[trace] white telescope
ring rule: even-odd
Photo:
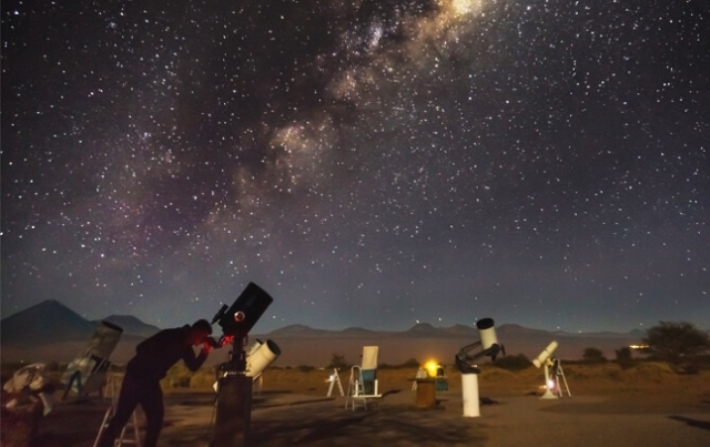
[[[550,378],[549,367],[552,363],[550,359],[551,354],[555,351],[559,344],[555,341],[552,341],[538,356],[537,358],[533,360],[533,364],[538,368],[544,364],[545,382],[545,393],[541,397],[541,399],[556,399],[559,397],[551,391],[551,389],[554,383]]]
[[[462,384],[464,415],[466,417],[476,417],[480,415],[479,407],[478,384],[478,379],[477,375],[480,374],[480,370],[474,362],[478,359],[484,356],[489,356],[494,362],[499,352],[505,354],[504,347],[498,343],[494,325],[494,320],[491,318],[484,318],[476,322],[476,326],[479,331],[480,340],[463,347],[455,357],[455,362],[462,374]],[[483,348],[480,352],[473,354],[470,353],[477,348]]]
[[[559,344],[555,341],[552,341],[538,356],[537,358],[533,360],[533,364],[534,364],[536,368],[540,368],[543,364],[551,355],[555,351]]]
[[[264,370],[280,356],[281,351],[277,344],[271,340],[267,340],[265,344],[257,340],[257,342],[251,347],[250,351],[247,355],[246,362],[246,376],[249,377],[255,378],[259,377]]]
[[[490,349],[494,346],[499,346],[495,330],[494,323],[493,319],[489,318],[484,318],[477,322],[477,327],[479,331],[481,346],[485,352]]]

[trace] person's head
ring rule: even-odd
[[[212,327],[208,321],[204,319],[200,319],[193,324],[190,328],[190,343],[195,346],[202,345],[212,333]]]

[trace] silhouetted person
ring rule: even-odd
[[[193,372],[197,371],[206,359],[213,346],[210,339],[212,328],[208,321],[201,319],[191,325],[186,325],[180,328],[165,329],[150,337],[136,346],[136,355],[128,362],[115,413],[98,444],[99,447],[112,447],[115,439],[128,421],[139,402],[144,410],[147,422],[145,440],[143,444],[146,447],[155,447],[161,431],[164,417],[163,393],[159,382],[173,365],[182,359],[187,367]],[[201,352],[196,357],[192,346],[203,346]]]

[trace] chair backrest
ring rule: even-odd
[[[378,356],[379,346],[364,346],[363,351],[361,367],[364,370],[376,370],[378,366]]]

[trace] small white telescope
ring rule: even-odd
[[[543,364],[551,355],[555,351],[559,344],[555,341],[552,341],[538,356],[538,357],[533,360],[533,364],[534,364],[536,368],[540,368]]]
[[[559,384],[550,377],[549,367],[555,364],[550,358],[552,354],[558,346],[557,341],[553,341],[532,361],[536,368],[539,368],[544,365],[545,381],[545,392],[541,397],[541,399],[557,399],[558,397],[552,390],[553,386],[558,393]],[[561,369],[558,361],[557,366]]]
[[[258,378],[267,367],[280,356],[281,351],[277,344],[269,339],[264,343],[259,340],[256,341],[247,354],[246,359],[247,365],[245,373],[247,377]]]

